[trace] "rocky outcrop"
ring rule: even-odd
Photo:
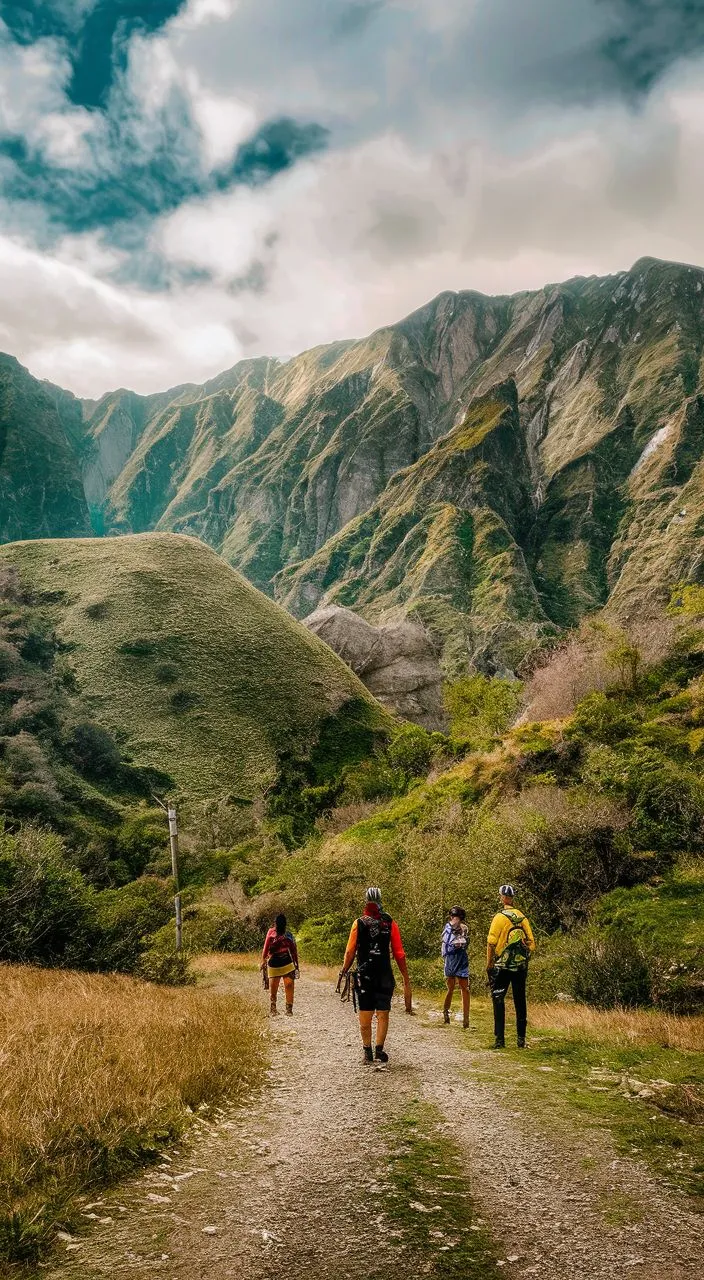
[[[387,708],[402,718],[414,722],[431,731],[446,729],[446,720],[442,698],[442,677],[436,649],[425,628],[409,620],[375,627],[349,609],[334,605],[320,608],[304,620],[304,625],[323,640],[357,675],[373,695]]]

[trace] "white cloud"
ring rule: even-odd
[[[234,97],[211,93],[202,89],[196,75],[192,72],[187,78],[191,106],[197,124],[201,132],[205,160],[209,168],[215,168],[231,159],[238,145],[245,141],[255,130],[257,119],[254,109],[246,103]]]
[[[186,379],[201,381],[246,353],[291,354],[313,344],[358,335],[397,319],[444,288],[509,292],[572,276],[620,270],[645,253],[704,262],[704,176],[700,162],[704,130],[704,62],[678,63],[636,109],[618,90],[614,65],[599,52],[605,35],[615,32],[616,7],[597,0],[541,0],[542,23],[518,0],[395,0],[384,5],[358,0],[195,0],[156,37],[133,36],[120,127],[125,149],[149,157],[161,148],[192,173],[222,166],[261,122],[281,114],[322,123],[331,129],[331,149],[255,189],[242,187],[183,205],[154,225],[149,248],[173,265],[210,272],[209,281],[158,295],[119,285],[110,277],[129,260],[98,235],[63,237],[51,256],[18,246],[22,228],[0,242],[0,275],[5,303],[0,320],[0,344],[27,361],[34,371],[88,395],[122,383],[152,391]],[[58,44],[46,41],[24,51],[0,42],[0,119],[65,165],[74,161],[100,116],[76,111],[64,98],[69,66]],[[40,210],[21,207],[27,228],[46,234]]]
[[[0,20],[0,134],[24,137],[32,148],[42,151],[56,165],[82,164],[87,159],[86,138],[93,128],[93,120],[88,112],[68,104],[65,95],[65,87],[70,74],[70,66],[65,52],[58,41],[46,39],[27,47],[18,46],[10,39],[6,29]]]
[[[3,281],[4,303],[0,320],[0,348],[11,351],[35,373],[86,396],[96,396],[114,385],[128,385],[143,392],[192,379],[203,380],[235,361],[242,352],[218,297],[200,293],[182,297],[174,304],[170,298],[149,296],[107,284],[77,265],[22,248],[5,237],[0,237],[0,277]]]

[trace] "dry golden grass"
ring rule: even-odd
[[[582,1004],[555,1003],[531,1006],[530,1015],[531,1024],[536,1028],[561,1032],[576,1038],[599,1044],[609,1044],[624,1048],[651,1045],[679,1050],[704,1052],[704,1016],[685,1017],[652,1010],[630,1010],[620,1009],[601,1011]]]
[[[153,1155],[160,1144],[177,1136],[187,1126],[191,1112],[224,1096],[237,1097],[258,1080],[265,1061],[264,1021],[261,1014],[242,997],[195,989],[157,987],[125,977],[88,975],[8,965],[0,967],[0,1260],[31,1260],[51,1238],[55,1228],[71,1222],[73,1201],[80,1191],[105,1182]]]

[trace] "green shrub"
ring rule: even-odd
[[[308,919],[301,925],[297,933],[297,942],[301,958],[311,963],[335,967],[341,966],[350,930],[350,920],[345,921],[339,916],[329,914]]]
[[[41,964],[82,964],[88,960],[94,929],[94,896],[77,869],[66,862],[64,841],[48,831],[29,826],[14,835],[0,829],[0,959]]]
[[[149,949],[141,955],[135,969],[135,975],[146,981],[153,982],[161,985],[178,986],[195,985],[196,979],[190,969],[187,954],[166,953],[161,951]]]
[[[574,737],[591,740],[598,743],[613,744],[628,738],[637,731],[640,720],[635,714],[623,708],[617,699],[608,697],[605,693],[593,693],[582,699],[575,710],[569,732]]]
[[[111,734],[101,726],[89,721],[78,723],[74,728],[68,744],[70,754],[78,769],[88,777],[99,779],[113,778],[120,766],[121,756],[120,750]]]
[[[362,803],[390,798],[403,794],[406,784],[406,776],[401,770],[393,769],[385,756],[376,756],[347,769],[343,776],[343,789],[341,798],[343,803]]]
[[[517,713],[521,701],[522,685],[519,681],[499,678],[489,678],[479,673],[446,684],[444,690],[444,702],[450,721],[451,737],[475,749],[480,749],[490,744],[493,739],[506,731]]]
[[[651,973],[647,954],[637,939],[625,931],[605,932],[592,927],[573,940],[568,959],[572,993],[575,999],[600,1008],[631,1007],[652,1003]]]
[[[636,752],[629,763],[627,793],[632,806],[632,829],[634,838],[640,846],[666,852],[701,848],[704,836],[704,788],[699,778],[652,749],[643,748]]]
[[[136,970],[143,954],[149,948],[151,936],[173,916],[173,897],[167,882],[150,877],[145,877],[113,890],[106,890],[95,896],[97,936],[93,961],[97,968],[131,973]]]
[[[388,746],[385,754],[392,771],[399,771],[409,779],[426,775],[437,752],[437,738],[442,739],[442,735],[432,735],[418,725],[407,723],[399,729]]]
[[[171,871],[170,855],[168,848],[168,827],[165,814],[162,810],[145,804],[128,811],[116,835],[116,858],[123,860],[128,870],[129,878],[136,878],[143,874],[147,867],[156,865],[161,875],[169,876]]]
[[[186,953],[191,955],[207,953],[212,951],[237,952],[256,950],[263,945],[263,931],[252,919],[240,916],[224,903],[210,902],[197,902],[185,906],[183,912],[183,946]],[[175,949],[175,933],[173,919],[153,934],[150,945],[152,950],[167,954]]]

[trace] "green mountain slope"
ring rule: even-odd
[[[68,394],[38,382],[12,357],[0,355],[0,541],[38,537],[88,534],[90,526],[76,444],[81,429],[81,404]]]
[[[532,510],[528,465],[515,384],[511,381],[473,402],[459,424],[412,466],[396,474],[373,507],[332,538],[309,561],[282,571],[276,580],[276,591],[293,613],[305,613],[311,589],[372,617],[411,611],[446,640],[446,660],[460,659],[468,651],[490,658],[499,648],[509,659],[518,660],[530,632],[536,640],[551,629],[532,580],[521,545],[529,536]]]
[[[704,271],[648,259],[613,277],[572,280],[510,297],[487,298],[473,292],[445,293],[406,319],[364,339],[313,349],[284,363],[264,358],[244,361],[203,386],[182,386],[148,398],[120,390],[83,406],[83,421],[64,434],[80,461],[93,530],[100,534],[156,530],[193,534],[217,550],[256,585],[303,617],[323,603],[351,604],[374,621],[390,621],[409,613],[425,620],[445,642],[450,666],[476,661],[490,669],[513,666],[542,633],[576,623],[583,615],[609,603],[621,614],[658,606],[679,579],[697,580],[702,570],[701,492],[703,444]],[[515,387],[511,423],[466,444],[485,409],[510,383]],[[64,532],[48,514],[19,532]],[[13,427],[18,435],[34,411],[27,401]],[[43,390],[60,416],[60,392]],[[4,537],[18,536],[12,523]]]
[[[387,716],[345,665],[320,641],[252,587],[203,544],[185,537],[152,534],[120,538],[22,542],[0,547],[0,564],[12,565],[51,614],[86,706],[94,720],[111,730],[135,764],[165,771],[190,797],[227,794],[248,801],[276,781],[282,765],[314,756],[324,738],[326,768],[359,756],[388,724]]]

